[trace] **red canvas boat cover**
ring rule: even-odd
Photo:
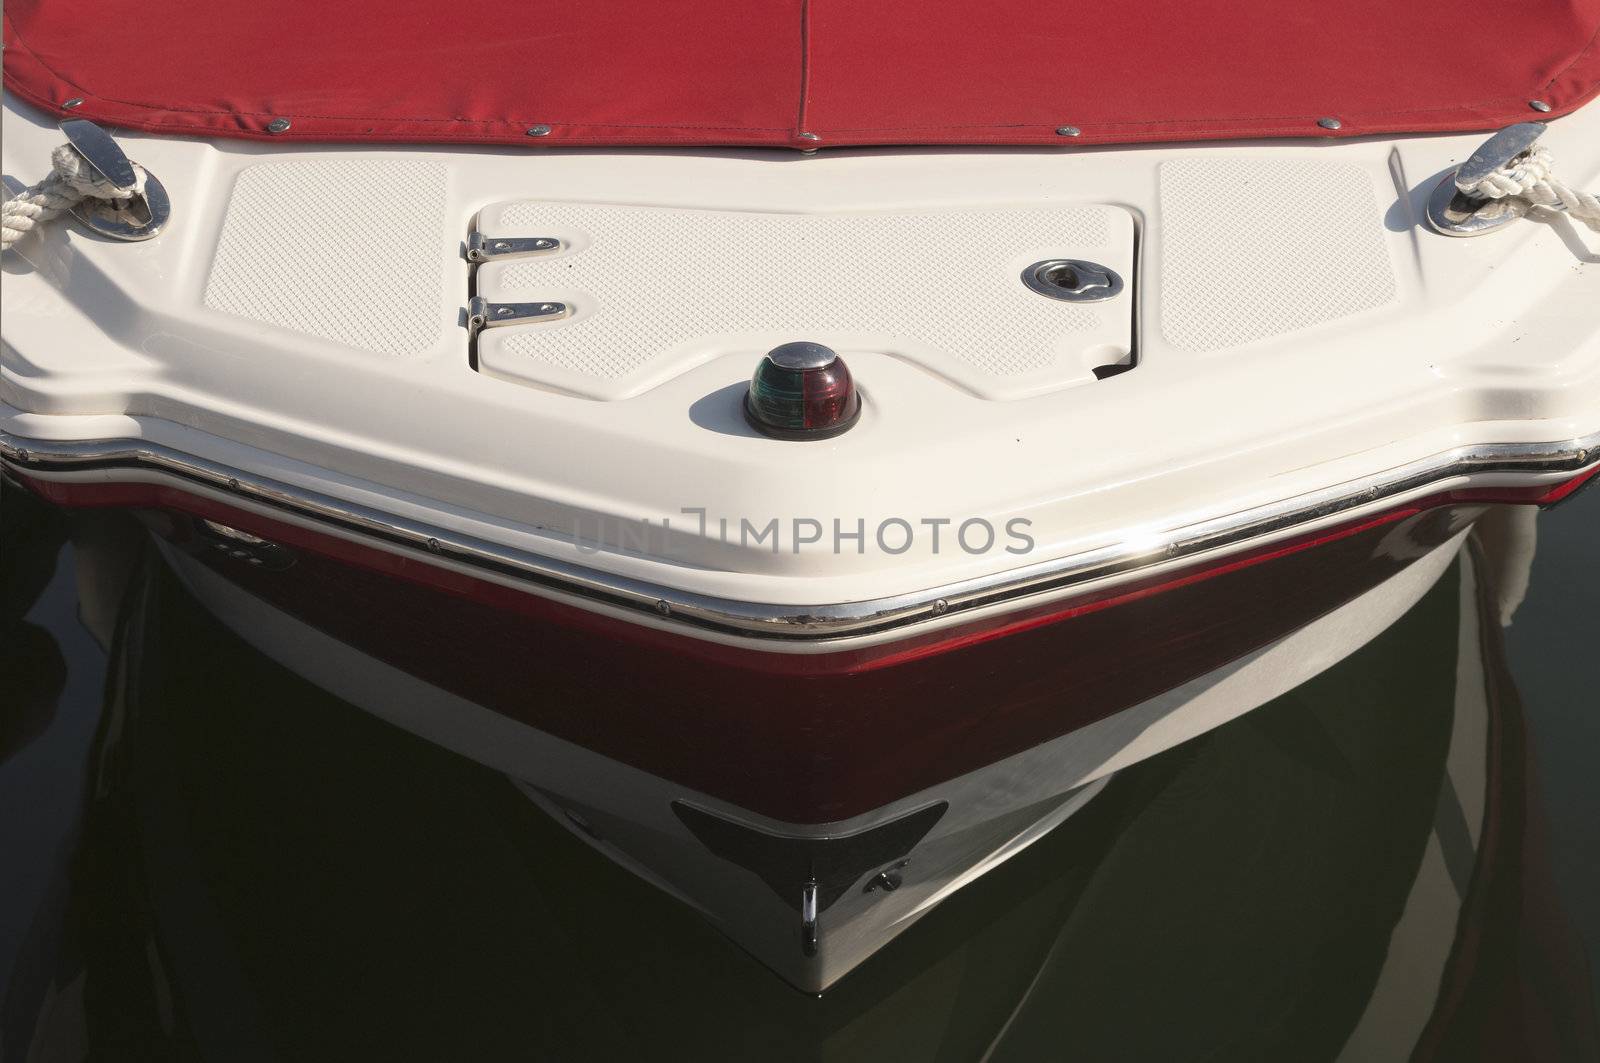
[[[1600,0],[1528,0],[1494,9],[1457,0],[1254,0],[1123,0],[1097,5],[1001,0],[962,4],[904,0],[391,0],[382,4],[320,0],[214,3],[168,0],[13,0],[5,6],[4,85],[18,96],[58,114],[68,100],[81,100],[72,113],[112,125],[170,134],[310,140],[569,145],[667,145],[1060,144],[1059,126],[1082,130],[1074,144],[1281,136],[1335,136],[1495,128],[1536,116],[1530,101],[1545,101],[1556,116],[1580,105],[1600,89]],[[1321,117],[1338,118],[1337,132],[1317,125]]]

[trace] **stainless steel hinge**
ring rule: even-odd
[[[476,263],[493,260],[553,253],[561,248],[560,240],[550,237],[495,238],[486,236],[480,232],[471,232],[467,242],[466,257],[471,262]]]
[[[493,303],[480,296],[471,298],[468,305],[468,331],[474,337],[481,329],[540,321],[557,320],[569,316],[570,310],[567,304],[553,301],[508,303]]]

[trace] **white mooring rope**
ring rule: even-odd
[[[1536,146],[1527,153],[1501,166],[1477,182],[1457,182],[1458,191],[1469,197],[1482,200],[1521,197],[1533,206],[1564,210],[1571,217],[1600,232],[1600,197],[1572,188],[1552,175],[1552,155],[1548,148]]]
[[[145,171],[140,167],[134,166],[136,180],[133,189],[123,189],[98,174],[72,144],[62,144],[52,152],[52,172],[44,179],[3,203],[3,231],[0,235],[0,250],[8,248],[37,226],[47,222],[70,210],[84,199],[128,200],[142,194],[145,182]]]

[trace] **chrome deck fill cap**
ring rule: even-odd
[[[1100,302],[1114,298],[1124,290],[1124,281],[1116,271],[1098,263],[1074,259],[1050,259],[1032,264],[1023,271],[1022,280],[1030,290],[1050,298],[1070,302]]]

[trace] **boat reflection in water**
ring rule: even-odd
[[[654,812],[617,810],[658,795],[563,742],[513,747],[540,769],[515,779],[382,722],[280,666],[218,623],[165,567],[144,558],[121,613],[76,843],[31,928],[3,1000],[5,1057],[24,1060],[82,1052],[109,1058],[613,1058],[617,1056],[832,1059],[1244,1058],[1595,1059],[1588,975],[1543,880],[1548,871],[1519,706],[1503,664],[1499,628],[1506,535],[1492,560],[1467,549],[1381,637],[1266,706],[1130,766],[1062,804],[1053,830],[943,903],[821,996],[799,993],[660,885],[694,873],[733,846],[667,800]],[[129,540],[78,534],[83,620],[103,634]],[[375,675],[341,658],[363,684]]]
[[[586,843],[693,907],[746,950],[802,991],[823,991],[955,893],[1032,844],[1092,799],[1114,773],[1209,730],[1293,688],[1357,649],[1415,604],[1447,568],[1481,506],[1455,504],[1348,525],[1270,554],[1145,587],[1118,586],[1110,597],[932,651],[914,647],[856,666],[782,654],[722,659],[719,646],[680,639],[669,648],[549,618],[526,593],[482,601],[168,511],[146,511],[163,558],[198,602],[246,641],[325,691],[516,780],[526,796]]]

